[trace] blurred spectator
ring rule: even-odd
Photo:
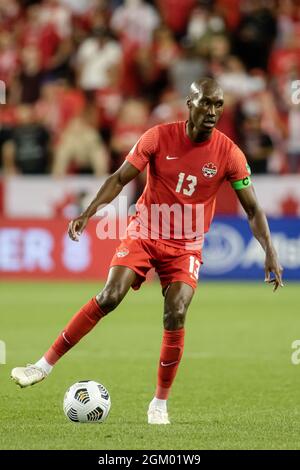
[[[147,124],[149,115],[148,106],[143,100],[129,99],[124,102],[120,110],[117,121],[116,121],[112,131],[111,147],[112,153],[112,166],[111,171],[114,171],[122,162],[127,153],[130,151],[142,134],[147,128]]]
[[[235,142],[237,142],[238,138],[237,129],[237,113],[238,101],[235,95],[226,91],[224,94],[224,103],[226,103],[224,110],[219,121],[218,120],[217,128]]]
[[[192,9],[196,4],[198,0],[156,0],[156,4],[158,5],[163,21],[175,34],[177,38],[182,37],[186,31],[187,22]]]
[[[210,39],[209,46],[209,56],[210,60],[214,60],[222,62],[226,60],[230,55],[231,47],[229,37],[224,33],[219,33],[217,34],[213,34]]]
[[[141,82],[139,73],[137,73],[138,63],[140,59],[139,55],[141,50],[145,51],[146,55],[146,62],[148,63],[152,41],[153,41],[153,33],[160,23],[160,18],[155,8],[147,3],[143,0],[125,0],[122,5],[118,6],[113,13],[110,24],[112,29],[120,41],[122,49],[123,56],[122,91],[125,96],[137,96],[141,87]]]
[[[208,68],[206,61],[197,55],[194,46],[187,40],[181,42],[181,46],[182,44],[181,52],[177,59],[171,63],[169,69],[169,73],[170,81],[172,86],[180,96],[184,97],[188,96],[190,84],[194,81],[196,77],[206,76]]]
[[[122,52],[118,42],[112,39],[108,29],[104,27],[98,27],[93,30],[93,37],[86,39],[81,45],[77,53],[76,60],[76,65],[78,77],[78,82],[81,88],[86,91],[107,88],[110,84],[109,76],[113,75],[117,76],[120,74],[122,62]]]
[[[21,10],[20,6],[17,0],[0,0],[0,21],[2,28],[8,30],[12,28],[15,24],[20,14]]]
[[[36,104],[36,112],[39,119],[47,129],[51,133],[53,134],[54,141],[56,141],[58,136],[61,131],[61,120],[62,122],[61,113],[61,104],[59,98],[58,99],[59,94],[58,89],[59,85],[55,82],[50,81],[50,82],[45,81],[41,88],[40,98]]]
[[[292,0],[282,0],[277,3],[277,27],[276,48],[285,47],[290,37],[295,35],[299,29],[300,13],[300,6],[298,1]]]
[[[169,68],[177,61],[179,55],[180,49],[177,43],[171,30],[165,26],[161,26],[155,30],[153,40],[153,44],[152,48],[151,53],[154,59],[154,64],[157,74],[162,73],[166,73]]]
[[[43,74],[41,66],[41,58],[39,50],[36,46],[26,46],[21,52],[21,61],[19,71],[12,86],[12,98],[14,102],[29,103],[34,103],[39,99],[42,82]]]
[[[2,163],[3,157],[3,146],[4,146],[6,142],[10,140],[10,135],[11,135],[9,127],[6,126],[1,123],[0,128],[0,168],[4,167],[3,166],[3,161]]]
[[[300,68],[300,34],[292,33],[288,35],[283,45],[274,49],[270,55],[269,60],[269,71],[271,75],[279,79],[288,75],[292,72],[299,76]]]
[[[97,0],[79,0],[81,1],[75,0],[60,0],[60,3],[69,8],[73,15],[82,15],[86,13],[90,10],[97,4]]]
[[[235,56],[229,56],[226,60],[224,65],[224,69],[217,78],[221,86],[225,91],[233,94],[237,97],[241,98],[258,92],[264,90],[266,84],[264,79],[262,76],[250,75],[246,70],[242,62]]]
[[[113,128],[123,101],[122,89],[118,85],[111,82],[111,86],[106,88],[101,89],[96,91],[95,96],[95,103],[97,107],[98,113],[98,127],[101,128],[101,133],[103,137],[108,141],[110,138],[111,129]]]
[[[153,110],[150,116],[149,121],[149,126],[153,126],[159,124],[177,121],[178,120],[183,120],[187,119],[188,115],[186,106],[185,101],[176,91],[171,89],[172,90],[166,90],[162,95],[159,103]]]
[[[80,89],[72,88],[66,80],[57,80],[55,81],[45,82],[41,89],[41,94],[40,98],[36,104],[36,112],[38,117],[43,124],[53,135],[53,142],[56,143],[59,138],[61,133],[71,119],[80,114],[85,104],[85,98],[83,93]]]
[[[136,47],[147,46],[151,45],[153,32],[158,26],[160,22],[159,15],[154,7],[143,0],[124,0],[124,4],[116,8],[112,15],[111,24],[112,30],[125,42],[134,43]]]
[[[70,10],[63,5],[61,3],[59,0],[44,0],[41,10],[40,16],[40,20],[41,24],[52,24],[56,30],[58,35],[62,39],[71,36],[71,14]]]
[[[180,50],[170,29],[169,29],[164,26],[160,26],[154,33],[153,42],[150,48],[144,48],[140,49],[137,60],[141,79],[148,97],[155,102],[162,90],[169,86],[169,70],[172,65],[175,64],[180,54]]]
[[[18,58],[19,53],[18,52],[13,34],[7,31],[0,31],[0,79],[5,82],[6,86],[10,85],[17,70]]]
[[[47,69],[50,65],[52,58],[56,52],[60,44],[60,38],[56,29],[52,23],[43,23],[41,20],[41,12],[42,6],[39,4],[35,4],[28,7],[26,11],[26,18],[24,22],[20,22],[18,33],[21,47],[23,48],[27,46],[35,46],[40,52],[42,60],[42,69]]]
[[[261,118],[258,114],[249,115],[245,117],[242,123],[240,135],[240,145],[246,156],[252,172],[253,174],[262,173],[267,173],[268,169],[268,161],[272,154],[273,149],[273,145],[269,135],[263,132],[261,128]]]
[[[190,17],[187,28],[187,35],[190,40],[195,44],[200,41],[206,36],[210,35],[219,34],[225,31],[225,23],[223,18],[208,5],[199,5],[191,11]]]
[[[265,70],[267,69],[269,55],[276,36],[277,28],[275,13],[268,5],[264,0],[245,0],[241,5],[244,9],[241,20],[235,35],[234,50],[244,63],[248,69],[257,68]]]
[[[292,107],[289,112],[288,119],[288,128],[287,151],[288,157],[289,171],[293,173],[300,171],[300,106],[298,105]]]
[[[216,8],[218,12],[224,19],[227,27],[229,31],[234,31],[237,27],[240,21],[241,12],[240,9],[241,4],[241,0],[216,0]]]
[[[53,171],[53,175],[57,177],[63,176],[68,173],[71,169],[76,172],[81,173],[93,173],[97,176],[102,176],[108,172],[108,157],[106,149],[96,129],[91,125],[90,120],[91,110],[87,106],[80,115],[72,119],[62,133],[54,154]]]
[[[17,111],[18,124],[12,131],[10,138],[3,146],[3,170],[4,174],[14,174],[18,173],[27,174],[42,174],[46,172],[49,161],[48,159],[49,155],[48,149],[49,139],[49,135],[45,128],[36,121],[33,108],[29,105],[20,105]]]

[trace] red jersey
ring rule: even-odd
[[[142,238],[149,238],[158,239],[167,244],[178,247],[201,248],[196,242],[203,242],[203,234],[209,229],[214,213],[217,192],[224,180],[234,182],[250,177],[245,156],[235,143],[217,129],[213,129],[210,139],[200,143],[193,142],[186,133],[186,123],[182,121],[173,123],[158,125],[145,132],[125,159],[142,172],[147,165],[147,182],[143,192],[136,205],[137,212],[129,224],[128,231],[143,233]],[[160,218],[157,225],[157,210]],[[203,220],[199,224],[199,213]],[[189,228],[183,227],[186,221]],[[170,208],[175,209],[168,212]]]

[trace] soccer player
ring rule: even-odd
[[[159,125],[148,130],[139,140],[127,156],[121,167],[107,179],[90,205],[79,217],[70,222],[68,232],[71,240],[78,241],[89,220],[98,210],[112,201],[121,191],[124,186],[147,167],[147,184],[137,204],[137,212],[128,225],[126,234],[113,258],[104,289],[77,312],[41,359],[31,366],[13,368],[11,375],[17,384],[24,387],[37,383],[47,377],[58,360],[68,351],[103,318],[118,306],[130,288],[138,289],[150,268],[154,266],[160,278],[164,300],[163,324],[164,329],[158,369],[158,375],[155,395],[148,408],[148,424],[169,424],[167,401],[184,349],[184,326],[186,314],[197,284],[199,267],[201,263],[201,247],[204,232],[208,231],[214,212],[217,191],[224,180],[230,181],[248,217],[251,230],[265,251],[265,282],[274,284],[274,291],[282,285],[282,269],[272,242],[266,217],[255,196],[246,159],[241,150],[228,137],[214,128],[223,110],[223,91],[215,80],[207,77],[192,83],[187,101],[189,112],[188,121]],[[165,209],[163,224],[153,223],[157,207]],[[180,223],[183,211],[186,216],[184,221],[193,226],[180,237]],[[204,221],[196,217],[198,208],[204,208]],[[174,209],[173,217],[166,217],[166,208]]]

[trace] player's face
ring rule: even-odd
[[[193,124],[196,129],[200,132],[211,132],[217,123],[223,111],[224,102],[222,89],[218,88],[214,88],[212,89],[200,89],[196,92],[191,95],[187,102],[190,112],[190,120]]]

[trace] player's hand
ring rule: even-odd
[[[89,219],[85,216],[82,215],[71,221],[70,222],[68,228],[68,234],[70,238],[74,241],[79,241],[79,238],[85,228],[87,224]]]
[[[265,266],[265,282],[269,283],[274,285],[273,290],[273,292],[275,292],[279,286],[283,288],[282,275],[283,269],[279,262],[276,252],[272,250],[273,251],[267,251],[266,253]],[[273,273],[275,277],[271,277],[271,273]]]

